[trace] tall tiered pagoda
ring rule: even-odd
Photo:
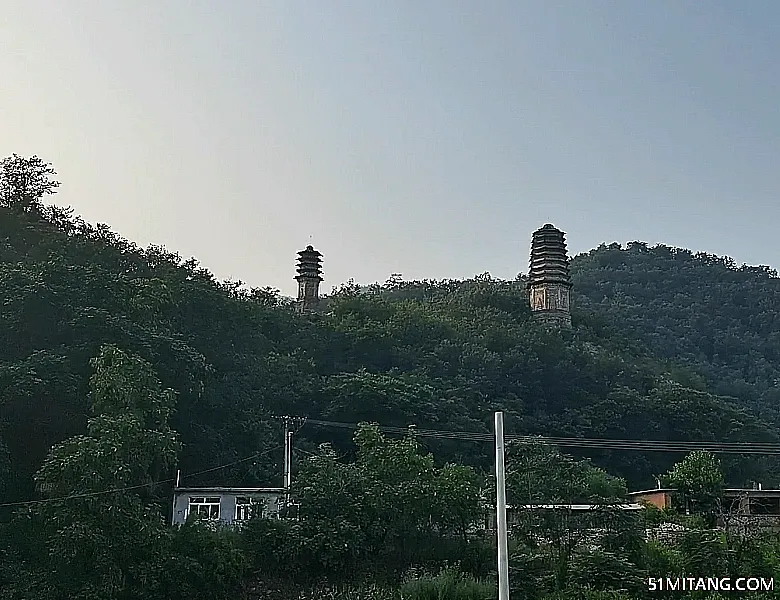
[[[310,244],[302,251],[298,252],[297,267],[297,275],[295,278],[298,282],[298,309],[304,311],[316,309],[319,303],[319,285],[323,281],[322,274],[322,254],[316,250]]]
[[[568,258],[564,232],[556,228],[551,224],[547,224],[533,233],[528,286],[531,307],[534,318],[541,322],[552,325],[566,327],[571,327],[570,302],[570,292],[572,285],[570,279]]]

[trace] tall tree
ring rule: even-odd
[[[163,388],[148,363],[113,346],[106,346],[92,362],[95,371],[90,381],[93,417],[89,421],[87,434],[66,440],[53,448],[36,476],[36,482],[46,499],[21,518],[31,526],[38,526],[45,551],[51,561],[38,575],[38,581],[47,582],[37,590],[53,598],[107,599],[131,597],[142,590],[151,593],[164,565],[165,524],[155,496],[154,482],[169,470],[179,450],[178,435],[168,427],[168,419],[174,407],[174,391]]]
[[[687,456],[672,469],[665,477],[667,484],[676,489],[686,508],[695,513],[704,515],[713,525],[717,508],[720,501],[724,483],[724,478],[719,460],[712,452],[702,451],[694,451]]]
[[[529,567],[541,561],[554,575],[545,584],[558,590],[566,589],[570,583],[573,560],[598,538],[611,551],[617,545],[622,552],[629,554],[638,541],[627,533],[635,529],[634,519],[619,506],[626,493],[625,482],[586,462],[564,455],[554,448],[539,442],[525,442],[510,444],[507,459],[507,500],[515,506],[515,535],[521,543],[513,559],[514,564]],[[593,507],[589,510],[574,509],[575,504],[587,504]],[[539,587],[543,582],[528,581],[528,585]]]
[[[15,154],[0,160],[0,206],[24,213],[38,211],[43,207],[42,201],[45,196],[55,193],[60,183],[53,178],[56,174],[51,164],[44,162],[41,158],[34,156],[27,158]]]
[[[322,544],[323,556],[336,552],[344,559],[384,559],[397,568],[403,568],[426,552],[431,553],[438,542],[450,538],[463,538],[467,528],[477,520],[480,498],[480,480],[471,468],[453,465],[436,466],[432,456],[423,452],[413,433],[400,440],[387,439],[375,426],[362,425],[354,436],[358,448],[356,461],[351,463],[339,462],[335,454],[327,448],[306,462],[296,478],[296,494],[301,504],[301,518],[304,523],[318,523],[321,530],[331,532],[317,543]]]

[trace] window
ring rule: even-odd
[[[219,520],[220,516],[220,497],[190,497],[188,515],[196,515],[203,519],[214,520]]]
[[[252,515],[254,511],[258,510],[259,506],[255,499],[248,497],[237,497],[236,502],[235,521],[241,521],[249,519]]]
[[[757,515],[780,515],[780,499],[768,497],[759,497],[750,499],[750,514]]]

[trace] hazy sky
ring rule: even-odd
[[[0,154],[36,154],[53,163],[63,184],[55,200],[92,222],[103,222],[138,244],[156,243],[198,259],[218,276],[293,293],[295,253],[311,241],[324,254],[325,290],[352,277],[359,282],[383,281],[394,271],[408,278],[468,277],[486,271],[507,279],[527,270],[531,231],[549,221],[566,231],[573,255],[605,242],[641,240],[730,255],[739,263],[780,265],[780,3],[775,0],[573,0],[411,1],[249,0],[0,0]]]

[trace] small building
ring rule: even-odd
[[[722,507],[725,511],[742,516],[769,516],[780,517],[780,489],[764,489],[758,484],[753,488],[727,488],[722,491]],[[629,492],[628,497],[633,501],[641,504],[652,505],[662,510],[672,507],[672,500],[677,491],[673,488],[664,488],[660,488]]]
[[[770,517],[780,517],[780,489],[762,489],[759,483],[756,488],[728,488],[723,491],[723,506],[726,510],[741,516]]]
[[[251,516],[278,517],[285,500],[285,488],[198,487],[176,487],[174,491],[172,525],[183,525],[192,514],[211,522],[229,525],[235,525],[247,520]]]
[[[723,490],[722,503],[722,509],[717,523],[720,527],[736,532],[747,534],[764,531],[780,532],[780,489],[762,489],[760,483],[753,488],[731,488]]]
[[[672,495],[676,490],[672,488],[664,488],[658,487],[658,488],[627,493],[627,495],[633,502],[645,505],[651,505],[661,510],[665,510],[671,507]]]
[[[646,507],[641,504],[635,503],[624,503],[620,504],[556,504],[522,505],[516,507],[507,505],[507,525],[510,527],[519,523],[519,515],[521,511],[547,512],[562,512],[570,514],[584,514],[606,510],[637,511],[641,511]],[[484,528],[490,532],[496,529],[496,509],[491,505],[485,513]]]

